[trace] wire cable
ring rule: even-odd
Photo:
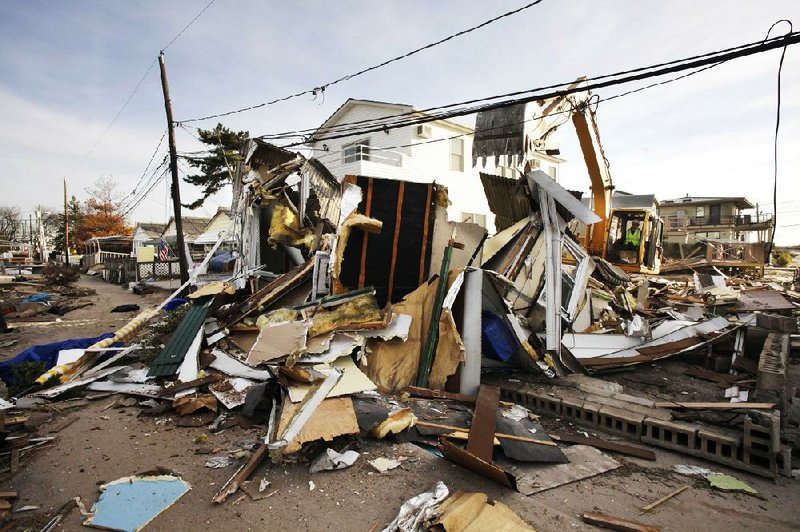
[[[167,43],[161,50],[162,54],[165,51],[187,31],[211,6],[216,0],[210,0],[210,2],[189,22],[179,33],[174,36],[172,40]]]
[[[480,111],[498,109],[538,100],[542,100],[618,85],[706,66],[768,51],[777,48],[797,44],[800,40],[800,33],[793,33],[757,44],[750,44],[720,53],[716,52],[677,64],[666,66],[659,65],[637,69],[643,72],[603,80],[590,82],[583,86],[570,87],[554,91],[533,93],[523,97],[504,100],[498,102],[464,108],[430,116],[419,116],[373,127],[366,127],[355,132],[318,136],[313,137],[315,141],[330,140],[397,128],[467,115]],[[308,143],[305,140],[288,144],[283,147],[299,146]],[[503,96],[495,96],[477,100],[497,99]],[[420,115],[420,110],[414,113]]]
[[[356,135],[379,131],[472,114],[481,110],[499,108],[540,99],[545,99],[593,89],[601,88],[700,67],[712,68],[715,64],[799,42],[798,34],[792,33],[781,37],[740,45],[725,49],[661,63],[593,77],[585,78],[587,85],[570,88],[575,82],[571,81],[530,89],[521,90],[499,95],[479,98],[420,110],[415,109],[387,117],[360,120],[338,125],[264,135],[257,137],[266,140],[276,140],[313,134],[315,140],[325,140],[352,135],[342,135],[336,136],[328,133],[349,131]],[[305,142],[294,142],[290,146],[302,145]],[[492,104],[486,102],[511,98]]]
[[[258,104],[249,106],[234,110],[180,121],[184,123],[195,122],[232,115],[260,108],[309,94],[316,96],[321,93],[324,97],[324,91],[329,87],[354,78],[409,57],[447,42],[453,39],[467,34],[482,28],[500,20],[517,14],[542,2],[544,0],[536,0],[516,9],[507,12],[488,20],[439,40],[414,49],[406,53],[384,61],[380,63],[363,69],[354,73],[345,75],[316,87]]]
[[[781,77],[784,60],[788,45],[783,47],[777,71],[777,85],[776,114],[773,153],[773,166],[774,170],[773,181],[773,228],[770,233],[770,237],[768,249],[768,262],[773,250],[775,233],[777,228],[777,190],[778,168],[778,138],[780,126],[781,110]],[[786,35],[793,34],[793,26],[791,22],[785,18],[774,23],[769,29],[765,38],[765,42],[769,37],[770,33],[775,26],[783,22],[789,23],[789,31]]]

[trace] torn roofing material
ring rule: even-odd
[[[508,228],[529,216],[531,211],[530,201],[526,194],[521,193],[525,186],[525,182],[520,179],[513,179],[480,172],[480,178],[491,212],[495,214],[495,225],[498,232]]]
[[[127,532],[139,531],[189,491],[192,487],[181,478],[170,475],[161,475],[157,476],[140,476],[124,477],[101,486],[102,494],[92,508],[92,515],[83,523],[94,527]]]

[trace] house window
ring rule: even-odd
[[[701,218],[705,217],[705,206],[700,206],[696,207],[696,217]]]
[[[453,171],[464,172],[464,140],[461,138],[450,139],[450,170]]]
[[[709,238],[719,239],[720,237],[720,232],[718,231],[714,232],[709,232],[708,235]]]
[[[370,143],[368,138],[344,146],[342,151],[343,161],[345,164],[363,160],[368,162],[370,159]]]
[[[482,227],[486,228],[486,215],[477,213],[461,212],[461,221],[464,222],[474,223]]]

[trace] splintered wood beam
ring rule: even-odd
[[[584,522],[601,527],[624,532],[661,532],[662,528],[635,521],[625,519],[598,512],[586,512],[581,516]]]

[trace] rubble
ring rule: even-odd
[[[405,457],[392,453],[357,462],[361,438],[412,443],[525,496],[614,471],[625,457],[653,461],[662,448],[772,478],[794,468],[791,451],[800,451],[800,431],[796,385],[788,371],[797,328],[798,294],[767,282],[701,272],[685,275],[621,274],[613,284],[597,271],[616,271],[586,250],[570,227],[573,220],[590,226],[601,219],[546,174],[536,169],[514,183],[515,201],[497,213],[506,227],[493,236],[472,224],[446,221],[447,190],[440,186],[353,175],[335,186],[321,178],[322,163],[299,157],[269,168],[246,159],[235,179],[234,233],[242,248],[231,276],[205,284],[195,276],[156,307],[145,309],[122,328],[101,337],[41,346],[0,366],[0,377],[13,386],[12,368],[24,361],[43,362],[35,385],[3,403],[7,429],[25,402],[37,397],[56,408],[68,394],[103,392],[149,399],[147,406],[133,401],[131,407],[170,416],[172,425],[201,427],[210,432],[256,428],[242,455],[216,451],[198,459],[210,469],[239,465],[211,500],[220,505],[240,489],[256,500],[274,495],[265,477],[258,489],[250,478],[265,463],[309,462],[310,473],[366,466],[383,473],[402,466]],[[443,484],[406,502],[387,530],[418,530],[426,526],[458,531],[465,520],[522,530],[530,526],[499,502],[489,502],[485,494],[450,493]],[[138,529],[191,489],[177,477],[132,477],[107,484],[87,524],[121,530]],[[629,385],[638,376],[658,381],[657,363],[687,363],[679,378],[703,388],[702,397],[682,395],[679,383],[661,393]],[[12,318],[56,301],[71,290],[68,286],[42,299],[14,296]],[[48,442],[30,437],[18,443],[6,437],[0,453],[29,451]],[[188,301],[168,331],[160,329],[166,307],[185,294]],[[141,499],[138,486],[157,486],[159,502]],[[586,522],[610,522],[618,519],[587,512]],[[572,423],[594,432],[575,435]],[[253,239],[259,226],[266,246]],[[244,151],[269,150],[263,142]]]

